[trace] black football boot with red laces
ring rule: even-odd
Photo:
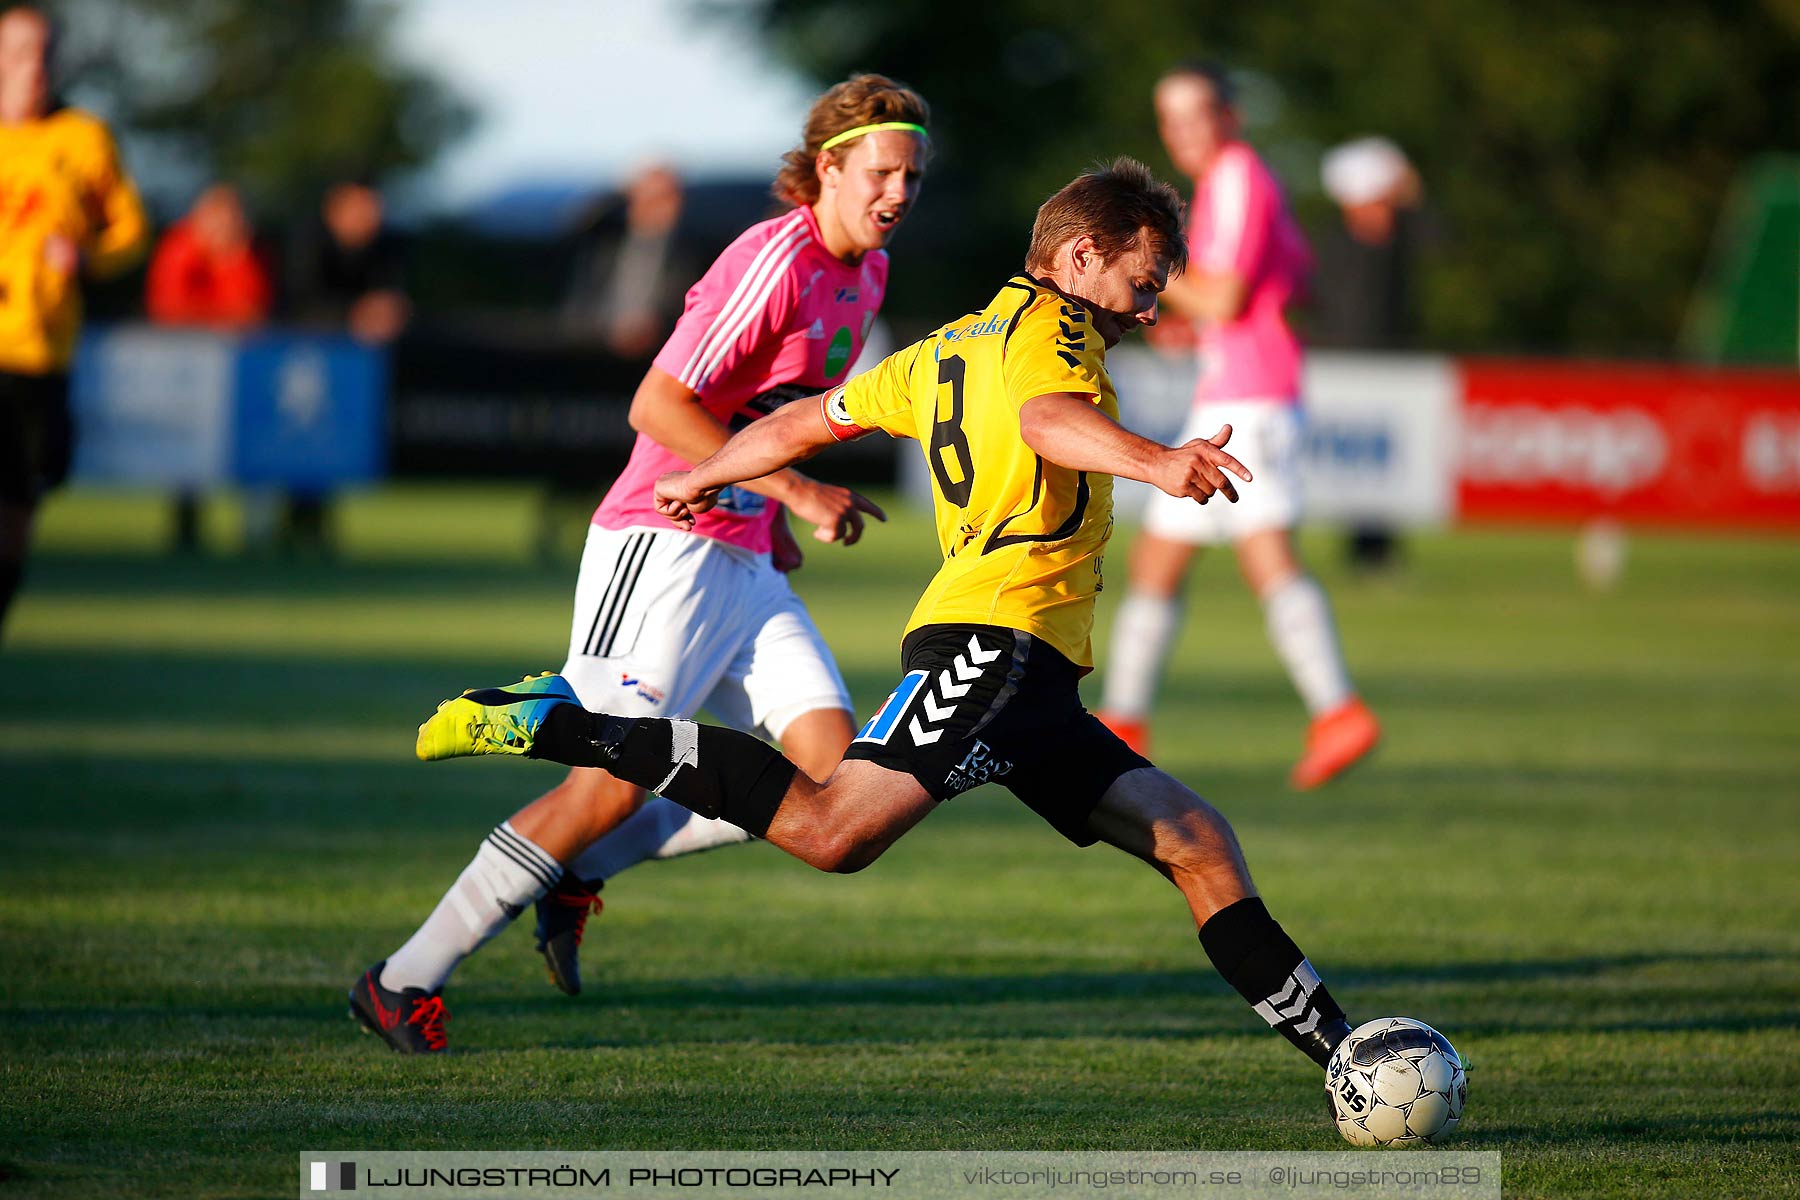
[[[377,1033],[394,1051],[411,1054],[443,1053],[447,1047],[446,1023],[449,1014],[440,994],[415,988],[396,992],[382,987],[380,977],[385,964],[385,959],[366,970],[349,991],[350,1013],[369,1032]]]
[[[550,982],[570,996],[581,994],[581,985],[578,952],[589,916],[600,913],[604,905],[597,893],[601,882],[586,883],[566,871],[557,885],[536,902],[536,947],[544,957]]]

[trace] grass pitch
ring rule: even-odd
[[[614,881],[585,949],[590,994],[572,1001],[547,986],[525,928],[507,932],[451,981],[453,1055],[422,1062],[393,1056],[346,1019],[343,992],[356,972],[400,943],[467,861],[482,834],[557,775],[539,763],[413,763],[412,729],[441,697],[561,662],[574,566],[534,567],[514,552],[528,497],[468,491],[383,493],[345,506],[347,560],[337,565],[156,556],[160,509],[145,499],[74,494],[57,501],[0,659],[7,713],[0,745],[0,1196],[291,1194],[300,1149],[897,1148],[1336,1149],[1316,1071],[1267,1030],[1209,969],[1176,893],[1149,870],[1104,847],[1077,852],[997,788],[953,800],[862,876],[824,877],[759,844],[641,868]],[[1158,758],[1233,818],[1264,894],[1357,1020],[1401,1012],[1442,1028],[1475,1065],[1459,1148],[1502,1151],[1509,1196],[1795,1195],[1800,1166],[1800,562],[1792,542],[1639,538],[1622,588],[1596,597],[1575,584],[1566,537],[1492,533],[1416,538],[1397,580],[1359,585],[1332,570],[1335,545],[1314,542],[1360,685],[1389,727],[1379,759],[1320,795],[1289,795],[1281,783],[1300,742],[1301,714],[1228,563],[1209,561],[1192,582],[1189,625],[1157,719]],[[857,549],[814,548],[800,582],[866,713],[896,680],[898,631],[935,561],[928,522],[904,511]],[[1103,630],[1122,577],[1122,534],[1101,611]]]

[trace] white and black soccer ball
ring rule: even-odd
[[[1405,1017],[1386,1017],[1357,1026],[1334,1051],[1326,1066],[1326,1091],[1335,1126],[1346,1140],[1358,1146],[1412,1146],[1445,1140],[1459,1124],[1468,1094],[1465,1062],[1446,1038],[1424,1023]]]

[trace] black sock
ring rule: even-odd
[[[1231,904],[1213,915],[1199,931],[1200,942],[1217,970],[1271,1026],[1323,1067],[1349,1029],[1344,1014],[1295,943],[1270,916],[1261,898],[1250,897]]]
[[[530,756],[577,766],[599,767],[709,818],[722,818],[758,837],[764,836],[798,769],[775,749],[744,733],[687,720],[618,717],[588,712],[573,704],[553,708],[535,734]]]

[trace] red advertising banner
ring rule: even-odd
[[[1604,517],[1637,524],[1800,530],[1800,372],[1727,370],[1609,364],[1564,364],[1461,360],[1462,400],[1456,473],[1458,517],[1463,520],[1585,520]]]

